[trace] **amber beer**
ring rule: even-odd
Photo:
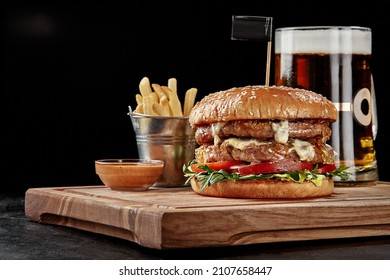
[[[275,29],[275,84],[308,89],[321,94],[334,102],[339,112],[338,119],[332,126],[332,135],[329,144],[337,151],[336,165],[347,165],[352,174],[349,181],[340,181],[339,178],[334,178],[337,184],[371,182],[378,180],[377,165],[374,145],[373,124],[373,109],[374,105],[372,95],[371,50],[371,29],[361,27],[291,27]]]

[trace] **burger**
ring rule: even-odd
[[[336,167],[335,162],[336,153],[327,142],[331,135],[331,123],[337,121],[338,111],[332,102],[320,94],[303,89],[280,86],[256,86],[237,87],[209,94],[195,104],[189,116],[189,122],[195,133],[195,139],[198,145],[195,151],[195,158],[183,167],[183,172],[195,193],[207,196],[239,198],[305,198],[329,196],[333,193],[334,187],[333,177],[338,176],[346,180],[349,174],[344,166]]]

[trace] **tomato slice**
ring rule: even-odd
[[[259,174],[280,173],[286,171],[292,172],[296,171],[309,170],[313,170],[313,165],[305,162],[291,161],[282,161],[280,162],[266,162],[241,166],[237,168],[237,172],[242,176],[255,174]]]
[[[194,172],[204,172],[205,170],[198,167],[206,165],[210,168],[217,171],[222,170],[224,170],[229,171],[231,167],[238,166],[244,164],[245,162],[237,160],[233,160],[229,161],[222,161],[218,162],[206,163],[194,164],[190,165],[190,169]]]
[[[320,164],[318,165],[318,169],[317,173],[322,174],[323,174],[334,171],[336,168],[335,164]]]
[[[194,172],[204,172],[205,170],[198,167],[206,165],[210,168],[217,171],[221,170],[225,170],[229,172],[233,171],[238,173],[242,176],[256,174],[265,174],[286,172],[293,172],[305,170],[313,170],[313,164],[308,163],[304,162],[294,161],[269,162],[265,162],[253,164],[246,164],[246,162],[237,160],[232,160],[230,161],[224,161],[208,163],[191,164],[190,169]],[[317,174],[323,174],[334,171],[336,168],[335,164],[319,164]]]

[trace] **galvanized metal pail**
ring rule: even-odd
[[[190,126],[188,117],[174,117],[152,116],[132,112],[129,106],[129,113],[135,133],[139,157],[142,159],[158,159],[164,161],[164,169],[162,177],[154,186],[176,187],[185,185],[186,178],[183,172],[183,165],[188,163],[194,157],[196,144],[194,136],[194,130]]]

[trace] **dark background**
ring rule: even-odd
[[[102,158],[138,157],[133,129],[128,114],[128,105],[135,106],[135,98],[140,80],[146,75],[154,83],[166,85],[169,78],[177,77],[179,94],[183,94],[189,87],[198,87],[198,100],[208,93],[232,87],[253,84],[264,84],[266,53],[266,43],[259,42],[232,41],[230,38],[232,15],[273,16],[273,28],[301,25],[357,25],[371,27],[373,35],[373,69],[378,110],[379,130],[375,143],[379,168],[380,180],[390,181],[390,173],[386,170],[389,151],[386,146],[386,109],[389,103],[385,84],[388,56],[385,43],[388,25],[388,15],[383,7],[370,2],[362,6],[340,8],[337,1],[317,2],[305,2],[255,1],[162,1],[89,2],[51,1],[47,3],[32,0],[26,4],[13,0],[13,6],[3,4],[1,13],[2,39],[2,61],[1,128],[2,148],[0,193],[22,193],[33,187],[71,186],[101,184],[94,170],[94,160]]]

